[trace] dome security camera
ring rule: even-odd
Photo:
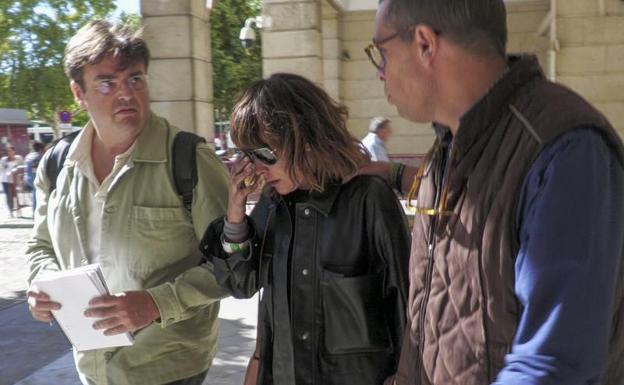
[[[251,17],[246,19],[244,25],[240,32],[239,38],[243,47],[247,49],[251,48],[254,44],[256,39],[254,28],[262,28],[262,16],[255,17]]]
[[[240,33],[239,38],[243,47],[247,49],[252,47],[255,43],[256,37],[254,29],[250,26],[245,25],[247,26],[242,27]]]

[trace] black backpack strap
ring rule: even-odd
[[[200,143],[207,143],[204,138],[193,133],[185,131],[179,131],[174,138],[172,148],[172,169],[174,184],[178,194],[182,196],[183,203],[186,209],[190,212],[192,207],[193,194],[193,190],[197,182],[198,178],[196,162],[196,146]]]
[[[56,184],[58,175],[63,167],[70,147],[73,141],[81,131],[75,131],[55,141],[52,147],[49,151],[51,151],[50,155],[46,164],[46,174],[50,182],[50,193],[56,189]]]

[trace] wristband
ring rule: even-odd
[[[249,240],[239,243],[228,242],[224,239],[222,239],[222,247],[225,252],[229,254],[230,254],[243,251],[247,249],[248,248],[250,243]]]

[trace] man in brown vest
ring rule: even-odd
[[[410,266],[410,286],[406,330],[398,371],[386,384],[409,385],[624,384],[624,340],[622,247],[624,238],[624,154],[621,140],[604,117],[576,93],[546,80],[534,56],[506,56],[506,15],[503,0],[381,0],[374,38],[367,51],[384,85],[387,98],[404,117],[416,122],[434,122],[437,139],[413,181],[410,201],[416,210]],[[405,171],[403,185],[411,183]]]

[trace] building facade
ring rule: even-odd
[[[0,157],[5,156],[6,154],[6,147],[9,143],[14,146],[17,154],[24,156],[29,152],[29,143],[28,128],[31,123],[26,110],[0,108]]]
[[[383,85],[377,78],[375,69],[368,61],[363,48],[370,43],[374,31],[377,0],[264,0],[262,38],[264,77],[276,72],[292,72],[300,74],[322,85],[331,95],[349,107],[348,128],[359,138],[365,134],[370,118],[377,115],[385,115],[394,121],[394,134],[388,144],[389,152],[394,155],[419,154],[425,153],[434,138],[429,124],[414,124],[399,117],[394,107],[388,104],[384,96]],[[624,134],[624,0],[507,0],[509,36],[508,52],[529,52],[537,54],[548,76],[570,87],[585,97],[607,116],[619,132]],[[197,132],[209,138],[213,137],[212,82],[209,13],[205,0],[180,0],[176,1],[140,0],[146,34],[153,56],[151,64],[153,106],[157,112],[172,119],[183,128]]]

